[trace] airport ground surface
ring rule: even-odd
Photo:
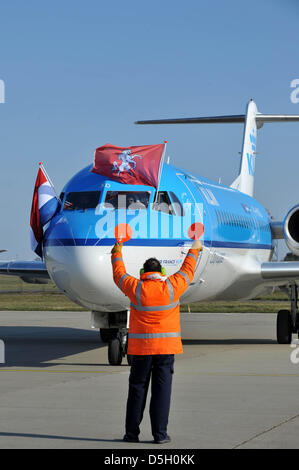
[[[147,405],[139,444],[122,443],[129,372],[126,359],[120,367],[107,365],[107,346],[100,341],[98,332],[89,328],[90,315],[85,312],[24,312],[0,312],[0,337],[5,343],[6,362],[0,366],[0,448],[88,448],[111,449],[157,449],[152,440]],[[291,362],[290,355],[297,352],[288,345],[277,345],[275,338],[276,315],[270,314],[184,314],[183,319],[183,330],[191,339],[184,341],[184,354],[176,357],[169,431],[173,441],[162,449],[243,448],[299,448],[299,365]]]

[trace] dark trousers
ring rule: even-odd
[[[151,378],[151,390],[150,413],[152,432],[154,439],[159,440],[164,439],[167,434],[167,429],[170,406],[172,381],[174,361],[174,355],[134,355],[132,361],[129,382],[129,390],[127,403],[126,422],[126,434],[130,437],[138,437],[140,430],[139,426],[142,420],[146,401],[149,384]]]

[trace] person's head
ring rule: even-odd
[[[150,259],[146,260],[143,266],[144,273],[149,272],[157,272],[161,273],[162,271],[162,267],[159,261],[155,258],[148,258]]]
[[[129,206],[134,203],[135,203],[135,197],[133,195],[129,195],[128,197],[127,195],[127,205]]]

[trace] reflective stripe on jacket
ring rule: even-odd
[[[113,277],[116,284],[131,301],[128,347],[128,354],[137,355],[168,354],[178,354],[183,352],[181,336],[179,302],[179,298],[186,290],[193,279],[198,257],[198,250],[190,249],[180,270],[174,274],[165,279],[160,273],[154,272],[149,272],[145,273],[138,279],[126,273],[124,262],[120,253],[116,253],[112,254]]]

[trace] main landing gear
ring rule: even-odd
[[[299,316],[297,304],[298,304],[298,289],[296,284],[292,284],[290,288],[291,311],[287,310],[279,310],[277,317],[277,342],[280,344],[290,344],[292,340],[292,333],[299,333]]]

